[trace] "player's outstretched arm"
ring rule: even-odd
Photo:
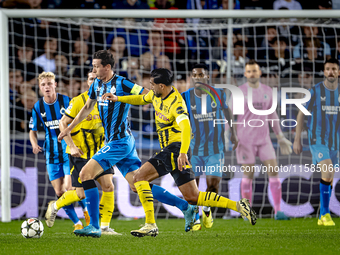
[[[300,154],[302,151],[301,138],[301,134],[303,129],[304,119],[304,115],[300,110],[297,116],[297,123],[295,137],[293,147],[293,149],[296,154]]]
[[[122,96],[118,96],[114,95],[111,93],[105,93],[102,97],[103,100],[108,100],[114,102],[120,102],[129,104],[134,105],[145,105],[151,103],[144,100],[144,95],[138,95]]]
[[[96,100],[94,99],[89,98],[84,106],[80,111],[78,114],[68,127],[67,127],[62,131],[61,132],[58,137],[58,142],[62,142],[60,141],[64,139],[65,135],[66,137],[71,132],[76,125],[77,125],[88,116],[93,109],[96,103]]]
[[[233,150],[235,150],[237,148],[238,144],[238,139],[236,133],[235,125],[231,126],[233,127],[230,127],[231,132],[231,135],[230,140],[234,146],[233,145]],[[233,120],[234,121],[233,115],[231,110],[228,106],[227,110],[225,107],[224,112],[225,116],[227,121],[228,121],[229,125],[230,126],[230,122],[231,124]]]
[[[39,154],[37,153],[42,152],[42,148],[38,145],[37,132],[38,131],[33,131],[32,129],[29,134],[30,140],[32,147],[34,155],[35,154]]]
[[[64,138],[65,141],[68,146],[69,146],[70,150],[71,156],[76,157],[80,157],[84,154],[82,150],[75,145],[69,132]],[[59,127],[60,131],[64,131],[72,121],[72,118],[68,117],[69,116],[64,115],[60,121],[59,123]]]

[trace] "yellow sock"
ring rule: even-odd
[[[233,201],[229,199],[219,195],[217,193],[211,192],[199,192],[199,195],[197,205],[200,206],[216,207],[223,208],[228,208],[237,212],[236,201]]]
[[[77,194],[76,191],[77,190],[68,190],[70,191],[66,191],[56,202],[56,206],[58,210],[75,202],[80,201],[80,199]]]
[[[112,216],[114,209],[114,191],[110,192],[105,192],[103,191],[99,207],[100,214],[101,220],[101,227],[109,227]]]
[[[140,181],[138,182],[137,182],[133,185],[136,187],[139,197],[144,209],[146,218],[145,222],[148,223],[155,223],[154,212],[153,197],[149,183],[150,182],[144,181]]]

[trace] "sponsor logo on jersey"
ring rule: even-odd
[[[65,108],[63,106],[60,110],[60,114],[64,115],[65,113]]]
[[[116,87],[112,86],[111,91],[110,89],[110,93],[115,94],[116,92]]]
[[[53,120],[51,121],[46,121],[45,124],[46,127],[52,129],[59,129],[59,120]]]
[[[155,115],[159,118],[165,121],[169,121],[169,119],[164,115],[160,112],[156,111],[155,110]]]

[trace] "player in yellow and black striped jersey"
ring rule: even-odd
[[[172,87],[171,92],[163,99],[155,96],[154,92],[152,90],[147,94],[143,96],[143,100],[147,103],[152,103],[155,109],[155,119],[157,132],[159,136],[159,141],[162,149],[167,146],[174,142],[181,142],[181,130],[178,123],[182,120],[188,118],[188,114],[185,102],[184,103],[182,97],[176,88]]]
[[[90,159],[98,150],[104,146],[104,131],[97,106],[96,105],[88,116],[72,130],[71,135],[73,141],[75,146],[82,151],[83,154],[79,158],[86,159]],[[65,112],[65,115],[72,120],[74,119],[86,103],[86,102],[89,97],[87,90],[85,92],[76,97],[72,99],[68,107]],[[65,152],[72,155],[70,147],[68,145]]]
[[[149,183],[155,179],[168,173],[172,175],[185,200],[194,205],[214,207],[228,208],[241,213],[243,217],[247,218],[252,225],[256,224],[256,214],[251,208],[248,200],[242,199],[238,202],[230,200],[213,192],[199,192],[194,177],[194,173],[190,166],[188,153],[190,144],[191,134],[191,129],[187,111],[183,99],[177,90],[172,86],[173,78],[172,72],[163,68],[152,70],[150,82],[152,90],[146,95],[120,96],[116,96],[110,93],[104,94],[102,98],[115,102],[117,101],[137,105],[144,105],[152,102],[156,112],[157,131],[160,137],[161,151],[152,157],[147,163],[143,164],[134,177],[134,183],[146,215],[146,223],[141,229],[131,231],[132,235],[141,237],[148,235],[154,236],[158,234],[158,229],[156,225],[154,217],[153,196]]]
[[[97,106],[96,105],[88,116],[72,130],[71,137],[66,137],[67,148],[66,151],[69,155],[70,168],[72,180],[72,186],[77,189],[65,192],[63,196],[54,203],[52,202],[47,211],[47,214],[54,209],[57,210],[67,205],[81,200],[85,198],[85,195],[79,175],[81,170],[97,151],[104,146],[104,130]],[[119,234],[109,227],[114,209],[114,187],[112,181],[114,171],[112,167],[111,169],[102,173],[95,178],[100,184],[103,190],[103,192],[100,203],[101,226],[102,234],[107,234],[112,235]],[[60,122],[60,129],[62,130],[68,126],[77,115],[86,103],[88,97],[88,90],[78,96],[72,99],[63,117]],[[88,84],[90,87],[97,75],[91,72],[90,72],[88,75]]]

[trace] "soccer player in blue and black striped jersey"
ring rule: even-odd
[[[30,139],[33,149],[34,154],[44,151],[46,159],[46,166],[50,181],[58,197],[61,197],[65,191],[65,190],[72,189],[68,156],[65,152],[66,148],[66,142],[58,143],[58,136],[60,132],[59,127],[59,122],[68,106],[71,99],[67,96],[56,93],[56,88],[55,75],[51,72],[43,72],[38,76],[40,90],[42,91],[43,95],[35,104],[32,111],[32,116],[30,122]],[[75,225],[75,229],[84,227],[75,212],[73,205],[68,206],[64,207],[66,213]],[[39,126],[43,126],[45,133],[45,139],[44,148],[41,148],[38,144],[37,134]]]
[[[131,133],[127,118],[130,105],[125,103],[117,102],[112,102],[101,97],[108,93],[119,96],[147,94],[149,90],[144,88],[125,78],[114,73],[112,69],[114,65],[114,59],[111,53],[105,50],[100,50],[93,55],[93,71],[97,76],[90,88],[88,93],[89,97],[85,105],[67,128],[60,133],[58,140],[61,141],[64,137],[69,135],[73,128],[84,119],[85,119],[92,110],[96,103],[99,111],[100,118],[104,127],[105,137],[107,144],[96,153],[81,170],[80,175],[86,198],[86,203],[91,220],[90,225],[83,229],[74,232],[76,235],[97,237],[101,237],[101,230],[99,226],[99,193],[93,178],[110,169],[115,165],[129,183],[132,190],[136,192],[133,180],[136,172],[141,167],[141,162],[137,154],[135,146],[135,141]],[[184,213],[186,224],[186,230],[190,229],[193,222],[194,216],[193,206],[188,204],[188,202],[171,194],[161,187],[156,185],[152,185],[152,193],[154,198],[163,203],[178,207]]]
[[[224,165],[225,137],[224,133],[225,125],[213,123],[215,119],[222,123],[226,118],[229,124],[233,117],[231,112],[226,104],[226,96],[223,89],[216,89],[208,85],[209,81],[208,67],[204,64],[197,64],[192,67],[191,78],[195,87],[183,93],[182,96],[185,100],[189,115],[193,136],[190,146],[192,153],[191,161],[195,174],[197,185],[199,184],[199,178],[205,171],[207,184],[207,192],[213,192],[218,193],[219,185],[222,175],[222,170]],[[203,206],[203,225],[207,228],[212,228],[213,222],[210,207]],[[231,140],[234,145],[235,150],[238,142],[234,128],[233,127],[231,130]],[[194,231],[201,229],[201,225],[198,212],[195,223],[193,227]],[[202,113],[202,96],[206,96],[206,114]]]
[[[340,91],[338,87],[339,65],[337,59],[328,59],[324,65],[324,72],[325,80],[317,84],[310,89],[311,98],[306,104],[306,108],[311,114],[308,118],[308,138],[313,161],[312,169],[321,170],[320,191],[320,213],[318,221],[318,225],[329,226],[334,226],[335,224],[330,215],[329,204],[332,191],[332,184],[335,172],[334,168],[339,166],[339,134],[340,118],[339,114],[340,108]],[[304,115],[300,110],[297,117],[296,134],[293,147],[296,154],[302,153],[301,134],[303,127],[304,119]]]

